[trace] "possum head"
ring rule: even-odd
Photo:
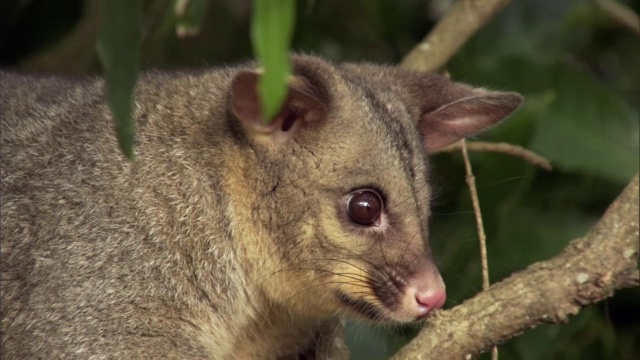
[[[271,302],[281,304],[297,314],[322,317],[343,313],[370,320],[405,322],[418,320],[445,303],[445,286],[433,260],[429,244],[430,189],[428,179],[427,153],[485,129],[501,120],[519,106],[522,97],[513,93],[492,92],[452,82],[444,76],[410,72],[388,67],[359,64],[336,66],[314,57],[297,56],[292,58],[293,70],[287,97],[280,111],[270,124],[266,124],[260,113],[260,103],[256,88],[260,74],[249,70],[235,74],[230,91],[231,122],[235,120],[237,137],[243,145],[251,148],[251,160],[242,180],[255,195],[245,205],[258,240],[248,248],[255,278],[251,283]]]

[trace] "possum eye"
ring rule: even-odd
[[[353,222],[359,225],[366,226],[377,226],[381,223],[379,221],[383,206],[383,202],[380,195],[376,191],[369,189],[365,190],[359,190],[352,193],[348,199],[347,204],[347,211],[348,215]]]

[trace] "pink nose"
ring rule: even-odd
[[[446,292],[444,287],[437,287],[428,290],[420,291],[416,292],[415,297],[417,304],[418,308],[419,318],[426,316],[430,312],[435,309],[441,308],[444,304],[446,300]]]

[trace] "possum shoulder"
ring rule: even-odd
[[[81,122],[85,113],[102,101],[102,80],[96,77],[76,77],[49,75],[24,74],[16,72],[4,72],[0,73],[2,81],[0,88],[1,137],[3,145],[25,146],[30,144],[42,142],[53,129],[67,122]]]

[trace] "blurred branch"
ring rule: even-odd
[[[492,142],[475,141],[466,143],[468,150],[478,152],[489,152],[500,153],[522,158],[527,161],[548,171],[552,171],[552,166],[549,160],[537,154],[532,151],[517,145],[501,142]],[[462,146],[460,142],[457,142],[433,153],[452,152],[461,150]]]
[[[550,260],[533,264],[523,271],[515,274],[452,309],[437,312],[427,322],[417,337],[404,347],[392,359],[470,359],[484,352],[495,344],[503,343],[528,329],[544,323],[565,323],[570,315],[577,314],[582,307],[602,300],[613,295],[615,290],[639,285],[640,275],[638,269],[639,239],[639,197],[638,176],[637,174],[624,191],[612,204],[597,224],[583,237],[572,241],[561,254]]]
[[[412,70],[430,72],[436,71],[444,66],[448,61],[465,43],[475,33],[499,11],[512,1],[508,0],[458,0],[436,25],[433,29],[401,62],[401,66]]]
[[[71,74],[75,75],[97,73],[102,70],[96,52],[95,47],[100,15],[104,0],[85,0],[83,4],[82,16],[75,26],[61,41],[30,56],[20,61],[18,66],[23,70],[37,72]],[[169,0],[157,0],[152,2],[145,12],[145,32],[150,28],[154,27],[169,4]]]
[[[83,8],[83,14],[81,19],[71,32],[61,41],[53,46],[45,49],[21,61],[19,65],[23,70],[43,72],[74,74],[84,74],[97,71],[100,67],[94,46],[96,41],[98,20],[101,7],[101,1],[97,0],[84,1]]]
[[[640,37],[640,19],[636,13],[629,7],[623,4],[613,0],[593,0],[594,4],[621,25],[632,31],[635,35]]]

